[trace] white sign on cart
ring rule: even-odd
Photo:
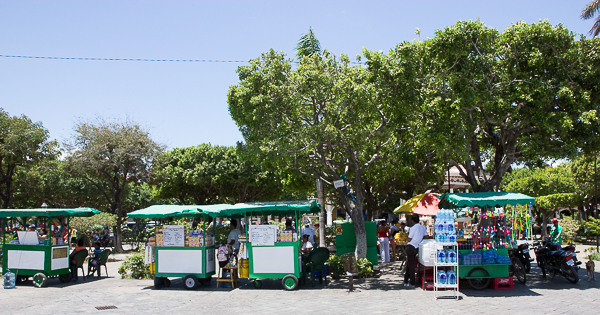
[[[249,227],[250,237],[250,241],[252,244],[252,246],[273,246],[277,238],[277,225],[254,225]]]
[[[163,246],[185,246],[185,240],[184,225],[163,225]]]

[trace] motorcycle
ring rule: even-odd
[[[522,264],[525,270],[525,273],[529,273],[531,269],[531,263],[534,259],[531,256],[529,252],[529,245],[528,243],[524,243],[520,245],[519,245],[516,250],[514,254],[515,257],[519,259],[519,260]]]
[[[542,271],[544,279],[546,276],[546,271],[552,274],[552,279],[556,274],[560,274],[563,276],[570,282],[576,284],[579,280],[578,271],[582,262],[577,260],[575,249],[573,245],[562,247],[556,243],[551,243],[547,237],[541,244],[539,241],[534,242],[534,250],[537,262]]]

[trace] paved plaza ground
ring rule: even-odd
[[[540,269],[534,264],[525,286],[515,282],[514,290],[498,290],[488,289],[481,291],[472,290],[466,285],[461,285],[460,300],[434,300],[434,292],[402,287],[402,271],[398,262],[380,266],[381,278],[355,281],[356,292],[347,292],[347,280],[334,280],[327,287],[318,284],[313,288],[308,281],[296,291],[283,291],[279,280],[264,280],[262,289],[256,289],[250,281],[242,280],[240,288],[217,288],[214,279],[211,286],[205,286],[193,291],[184,289],[181,279],[172,278],[172,287],[159,290],[153,289],[153,280],[121,280],[117,270],[122,261],[108,263],[108,277],[79,279],[77,283],[63,284],[53,278],[45,288],[34,288],[30,281],[19,285],[13,290],[0,289],[0,314],[171,314],[188,314],[209,313],[213,314],[258,313],[311,314],[325,313],[330,314],[354,313],[439,314],[595,314],[600,313],[600,262],[596,267],[597,281],[587,281],[584,268],[579,272],[580,282],[574,286],[558,275],[554,280],[542,279]],[[98,310],[94,307],[115,305],[118,309]],[[115,255],[117,259],[124,259],[125,255]]]

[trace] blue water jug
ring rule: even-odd
[[[455,250],[449,250],[447,254],[447,262],[453,264],[457,263],[457,255]]]
[[[4,289],[14,289],[15,287],[16,279],[16,275],[10,271],[10,269],[7,270],[9,271],[5,274],[4,275]]]
[[[447,276],[445,271],[440,270],[439,272],[438,270],[437,276],[438,280],[438,284],[443,285],[447,284]]]
[[[453,270],[449,270],[447,273],[447,284],[452,285],[456,285],[457,281],[457,279],[456,272]]]

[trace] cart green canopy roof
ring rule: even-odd
[[[100,211],[90,208],[59,209],[41,208],[37,209],[0,209],[0,217],[28,217],[32,216],[41,217],[56,217],[60,216],[71,217],[89,217],[94,215],[100,213]]]
[[[439,204],[440,208],[451,208],[456,207],[460,208],[469,207],[485,207],[483,206],[500,207],[508,205],[513,206],[519,204],[523,205],[535,203],[535,198],[520,193],[510,192],[483,192],[481,193],[446,193],[440,197],[440,202]]]
[[[206,207],[208,206],[190,205],[154,205],[147,208],[142,209],[134,211],[128,214],[129,218],[145,218],[154,219],[168,217],[192,217],[205,216],[207,215],[199,211],[199,207]]]
[[[300,213],[317,213],[321,210],[319,204],[315,200],[311,201],[288,201],[266,202],[240,203],[234,205],[224,204],[205,206],[201,206],[200,210],[212,217],[230,217],[228,218],[242,217],[247,214],[256,215],[289,215],[293,214],[297,211]]]

